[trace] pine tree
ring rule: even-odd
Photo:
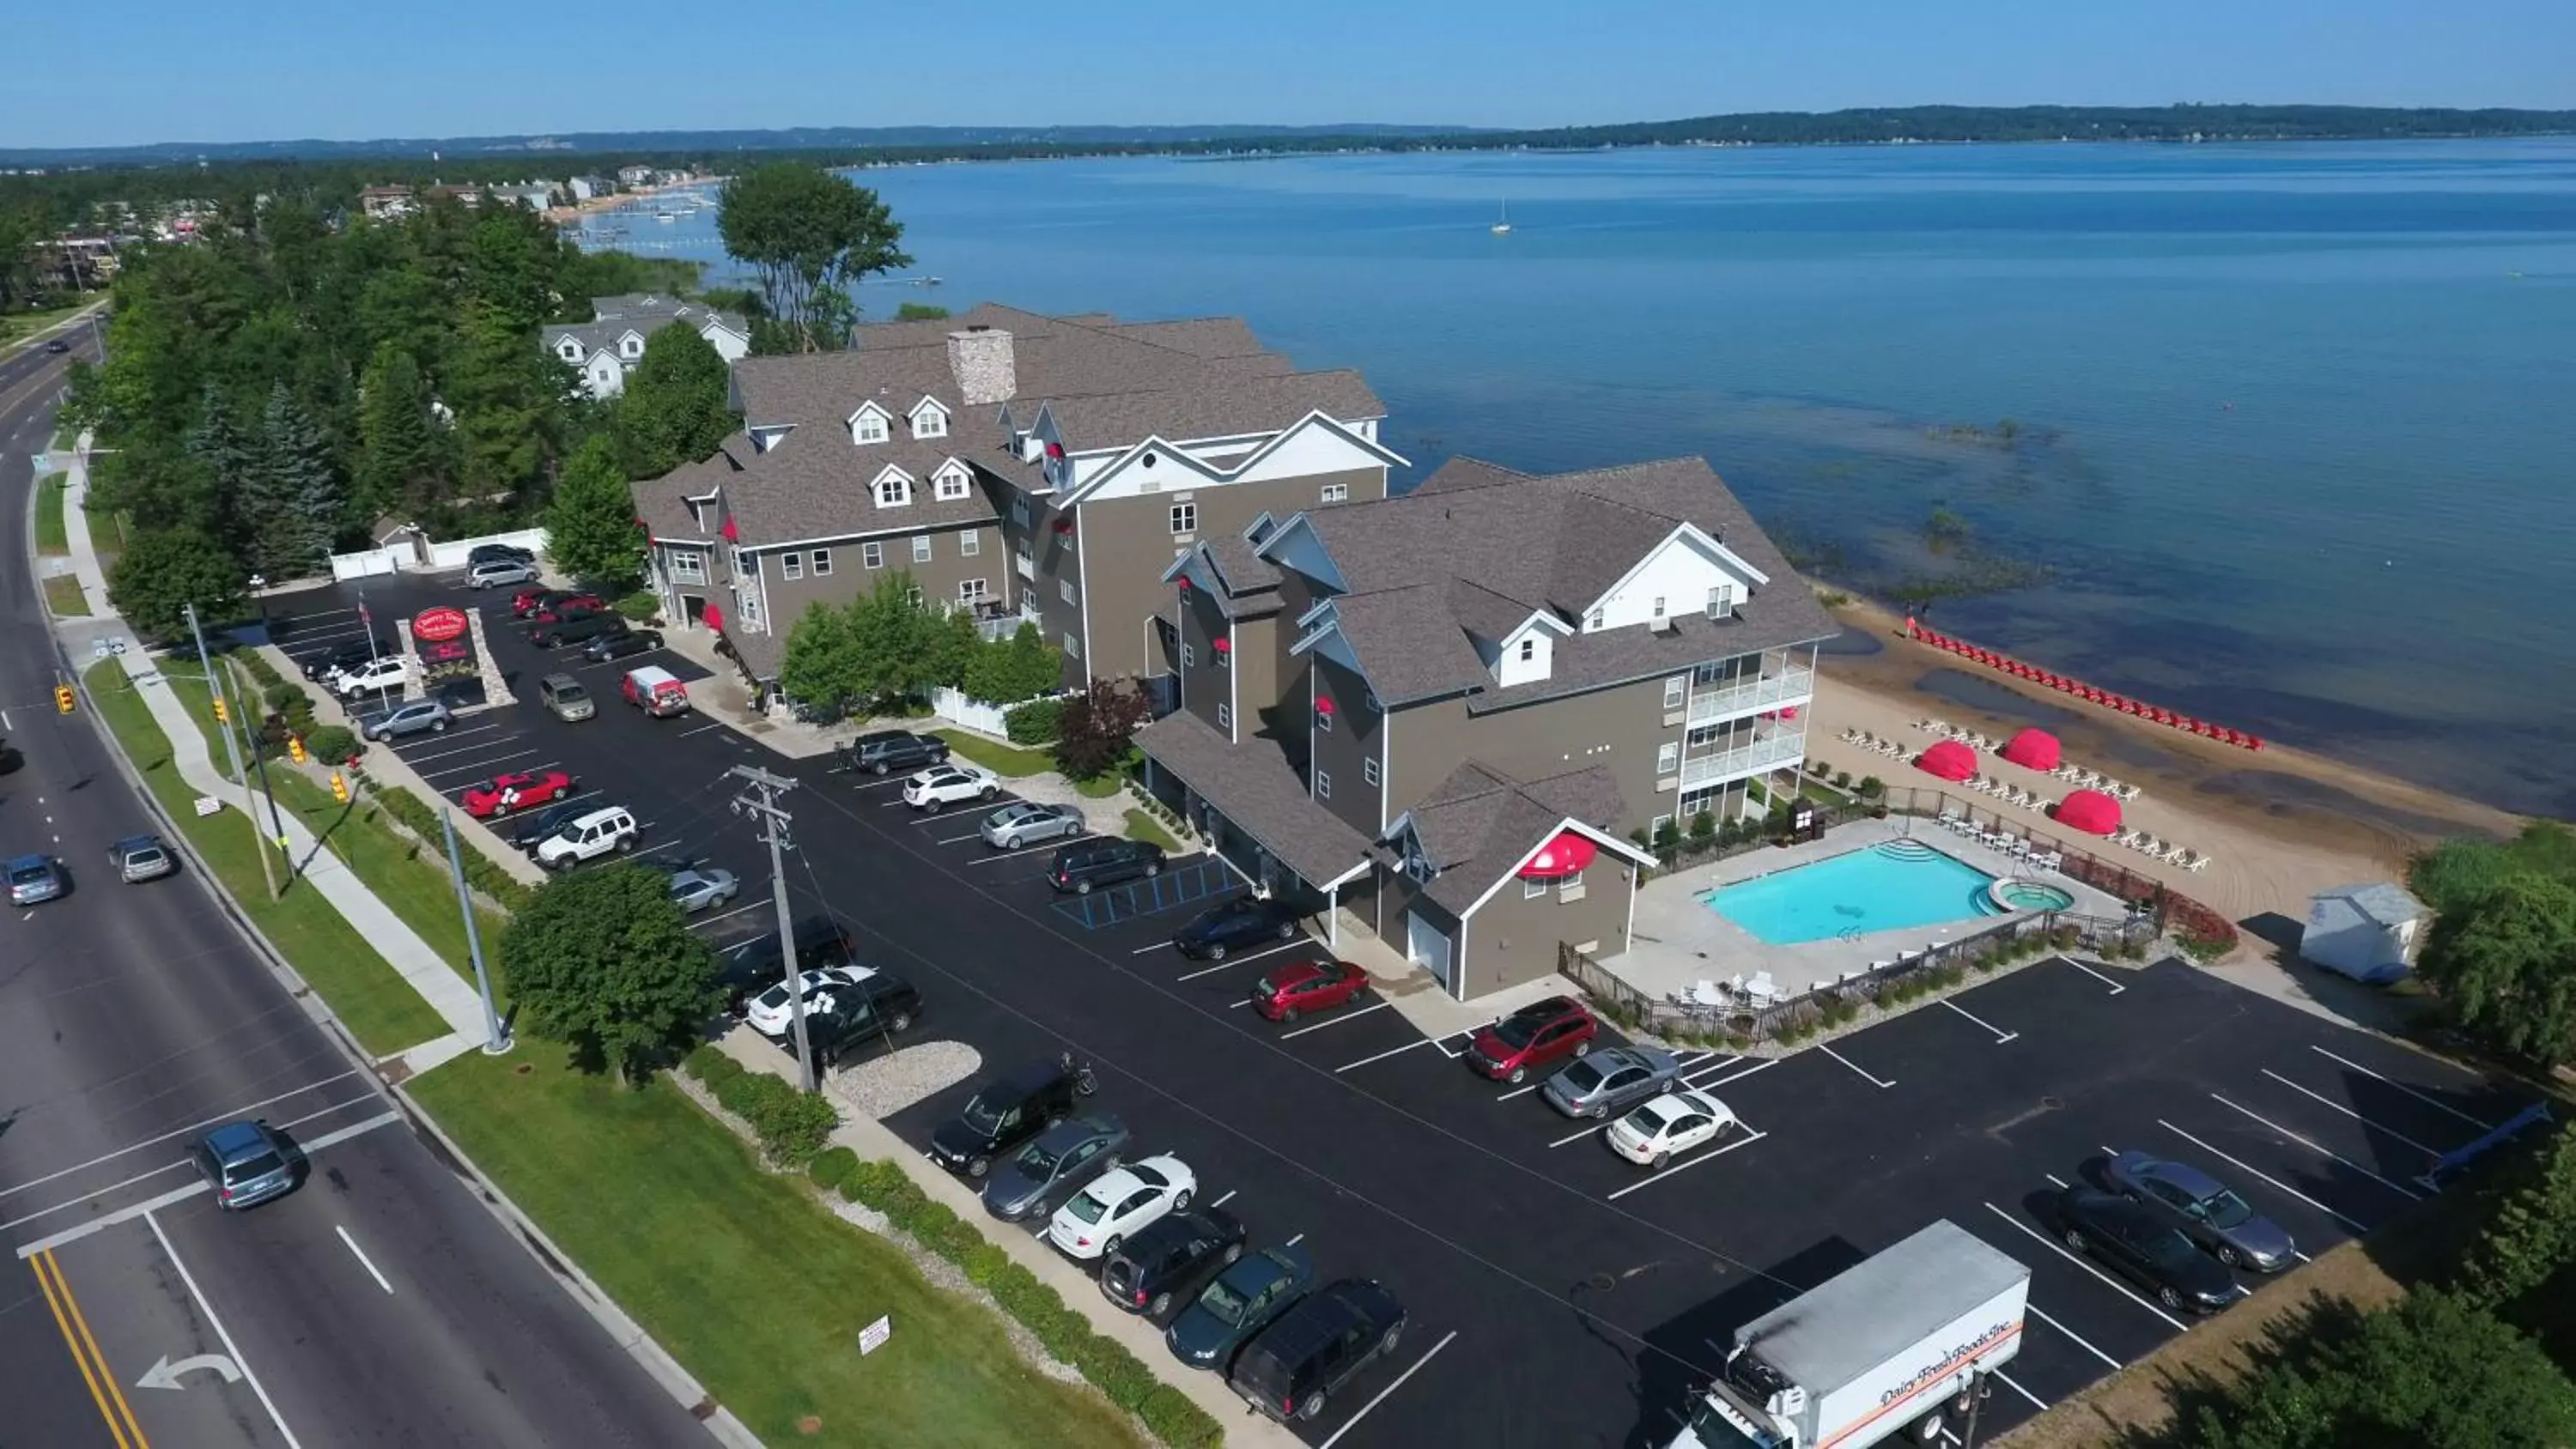
[[[445,436],[430,415],[428,394],[417,362],[396,343],[379,344],[363,380],[360,425],[360,448],[353,485],[353,513],[371,520],[397,509],[416,511],[447,499],[450,470]]]
[[[183,441],[187,458],[201,473],[209,504],[203,514],[219,537],[239,551],[249,538],[254,525],[246,512],[248,494],[256,485],[252,477],[259,464],[257,440],[243,429],[221,391],[210,381],[203,387],[198,417]]]
[[[273,389],[264,416],[264,435],[241,499],[248,531],[247,563],[254,572],[275,581],[305,577],[322,568],[340,526],[345,499],[322,434],[281,383]]]
[[[545,515],[548,557],[558,569],[578,580],[622,591],[633,588],[643,575],[645,536],[635,523],[635,504],[612,441],[595,435],[574,454],[557,483]]]
[[[443,391],[454,407],[464,450],[464,476],[472,492],[480,496],[534,491],[554,453],[556,429],[564,414],[559,361],[514,327],[507,314],[478,302],[469,311],[464,337]]]

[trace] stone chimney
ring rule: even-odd
[[[962,401],[970,407],[1006,402],[1017,394],[1013,339],[1011,332],[980,325],[950,333],[947,340],[950,365],[963,394]]]

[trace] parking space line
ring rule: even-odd
[[[708,925],[769,906],[773,903],[764,899],[723,912],[719,914],[701,917],[688,922],[692,927]]]
[[[1211,1208],[1220,1208],[1237,1195],[1238,1190],[1231,1190],[1207,1205]]]
[[[1697,1078],[1703,1074],[1715,1074],[1743,1060],[1740,1056],[1729,1055],[1725,1057],[1702,1062],[1681,1073],[1679,1079],[1686,1083],[1694,1083]]]
[[[2125,1368],[2125,1364],[2067,1328],[2057,1320],[2043,1311],[2036,1304],[2025,1301],[2025,1308],[2030,1315],[2038,1318],[2056,1331],[2106,1364],[2115,1371]]]
[[[2325,1214],[2359,1234],[2364,1234],[2368,1231],[2363,1224],[2220,1150],[2160,1117],[2158,1124],[2205,1151]]]
[[[1554,1140],[1546,1145],[1552,1149],[1580,1140],[1597,1135],[1605,1129],[1605,1124],[1598,1122],[1594,1122],[1564,1137]]]
[[[1401,1054],[1433,1043],[1434,1039],[1426,1037],[1404,1045],[1344,1064],[1334,1069],[1336,1074],[1344,1072]]]
[[[1362,1419],[1458,1337],[1457,1330],[1452,1330],[1357,1411],[1335,1432],[1321,1441],[1316,1449],[1329,1449],[1360,1423]]]
[[[1068,840],[1052,841],[1007,852],[984,855],[965,862],[970,866],[990,863],[1053,850],[1060,845],[1076,843],[1093,837],[1084,836]],[[967,836],[959,839],[973,839],[977,836]]]
[[[1544,1084],[1543,1080],[1504,1092],[1497,1097],[1496,1101],[1507,1101],[1537,1091]]]
[[[1358,1019],[1388,1008],[1393,1003],[1382,1001],[1356,1011],[1348,1012],[1313,1025],[1298,1028],[1281,1034],[1280,1041],[1292,1038],[1331,1026]]]
[[[1941,998],[1939,1004],[1961,1017],[1995,1035],[1997,1045],[2006,1044],[2018,1038],[2018,1032],[2007,1033],[1958,1006],[1948,998]]]
[[[1175,949],[1171,941],[1165,940],[1148,945],[1131,951],[1130,955],[1142,955],[1168,949]]]
[[[2334,1111],[2361,1123],[2373,1130],[2426,1154],[2429,1159],[2440,1159],[2442,1153],[2378,1123],[2343,1105],[2335,1102],[2264,1067],[2262,1074]]]
[[[1286,942],[1245,956],[1231,956],[1224,960],[1197,971],[1185,974],[1175,979],[1179,981],[1188,981],[1285,951],[1309,944],[1302,936],[1298,941]]]
[[[2483,1131],[2494,1131],[2495,1124],[2488,1122],[2325,1049],[2311,1044],[2311,1050],[2426,1104],[2478,1127]]]
[[[2052,1406],[2039,1398],[1999,1369],[1991,1370],[1995,1378],[2000,1380],[2041,1412],[2045,1412]]]
[[[1879,1088],[1891,1088],[1896,1085],[1895,1081],[1880,1079],[1843,1057],[1828,1045],[1819,1042],[1817,1049]]]
[[[936,808],[921,811],[919,818],[908,823],[916,827],[936,823],[952,823],[960,818],[959,807],[963,806],[969,815],[976,810],[997,809],[1009,804],[1018,803],[1015,796],[998,795],[989,799],[945,802]]]
[[[1284,1246],[1294,1247],[1300,1243],[1307,1234],[1301,1232],[1287,1240]]]
[[[981,838],[981,832],[978,830],[964,835],[942,838],[936,841],[935,844],[946,845],[960,843]]]
[[[1694,1082],[1693,1086],[1702,1090],[1713,1090],[1739,1082],[1779,1064],[1788,1058],[1769,1058],[1758,1062],[1742,1071],[1714,1080]]]
[[[2114,996],[2124,993],[2127,988],[2125,984],[2117,982],[2085,966],[2069,957],[2060,956],[2058,959],[2109,987],[2109,994]]]
[[[2209,1094],[2213,1100],[2269,1128],[2280,1135],[2352,1170],[2411,1200],[2421,1201],[2421,1194],[2398,1184],[2316,1143],[2264,1118],[2214,1092]]]
[[[1992,1203],[1983,1204],[1998,1217],[2179,1331],[2187,1330],[2188,1325],[2164,1312],[2153,1303],[2135,1293],[2086,1260]]]
[[[1768,1133],[1757,1131],[1681,1163],[1669,1165],[1640,1181],[1607,1194],[1605,1201],[1616,1201],[1632,1193],[1675,1176],[1684,1171],[1765,1139]]]
[[[402,756],[408,762],[416,762],[484,748],[517,737],[514,733],[495,740],[487,740],[422,754]],[[500,727],[496,721],[453,729],[433,737],[432,742],[443,745],[455,745],[457,741],[469,735],[492,731]]]
[[[464,774],[473,774],[487,772],[493,767],[506,762],[539,754],[540,750],[531,748],[437,771],[415,771],[424,782]]]

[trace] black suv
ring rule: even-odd
[[[832,989],[833,1011],[806,1016],[807,1037],[818,1069],[829,1069],[876,1046],[893,1049],[896,1037],[909,1030],[924,1005],[918,990],[902,978],[880,970],[853,987],[836,987]],[[792,1054],[794,1047],[792,1032],[781,1042]]]
[[[1161,846],[1149,842],[1105,837],[1060,847],[1052,856],[1046,878],[1057,891],[1087,894],[1097,888],[1160,874],[1166,860]]]
[[[1069,1116],[1079,1092],[1075,1075],[1057,1060],[1032,1064],[983,1082],[958,1118],[940,1127],[933,1135],[930,1154],[942,1167],[979,1179],[986,1175],[994,1158],[1008,1153]]]
[[[750,997],[786,979],[777,930],[773,927],[717,945],[719,979],[727,990],[731,1012],[741,1016]],[[855,964],[856,942],[831,916],[819,914],[800,918],[794,929],[800,971]]]
[[[1406,1322],[1406,1311],[1379,1282],[1344,1278],[1298,1301],[1242,1350],[1228,1379],[1237,1394],[1269,1417],[1282,1421],[1312,1419],[1321,1412],[1328,1398],[1368,1364],[1396,1348]]]
[[[1241,1258],[1247,1233],[1239,1220],[1219,1208],[1202,1207],[1167,1215],[1119,1242],[1106,1256],[1098,1281],[1102,1293],[1119,1307],[1162,1325],[1169,1317],[1175,1303],[1188,1304],[1208,1281]]]
[[[548,806],[536,814],[515,822],[507,838],[533,860],[540,845],[573,821],[600,808],[597,800],[586,797],[562,801]]]
[[[1293,941],[1298,935],[1298,912],[1281,900],[1242,897],[1211,908],[1182,927],[1173,938],[1174,945],[1186,956],[1195,959],[1222,960],[1230,951],[1265,941]]]
[[[951,750],[946,742],[936,737],[904,731],[877,731],[860,735],[854,740],[835,747],[835,760],[830,770],[837,773],[865,773],[882,777],[898,772],[910,772],[947,761]]]
[[[566,644],[583,642],[607,634],[625,632],[629,627],[621,616],[608,613],[592,613],[534,626],[528,631],[528,641],[536,647],[550,649]]]

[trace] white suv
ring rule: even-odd
[[[942,763],[918,772],[907,779],[902,792],[904,802],[917,811],[931,812],[953,803],[991,800],[1000,793],[1000,785],[996,776],[979,766]]]
[[[624,807],[609,807],[589,812],[567,823],[560,831],[538,844],[536,859],[546,869],[559,870],[615,852],[632,852],[640,832],[632,815]]]
[[[345,698],[367,693],[395,691],[404,687],[408,671],[406,660],[401,655],[385,655],[333,676],[331,683],[335,692]]]

